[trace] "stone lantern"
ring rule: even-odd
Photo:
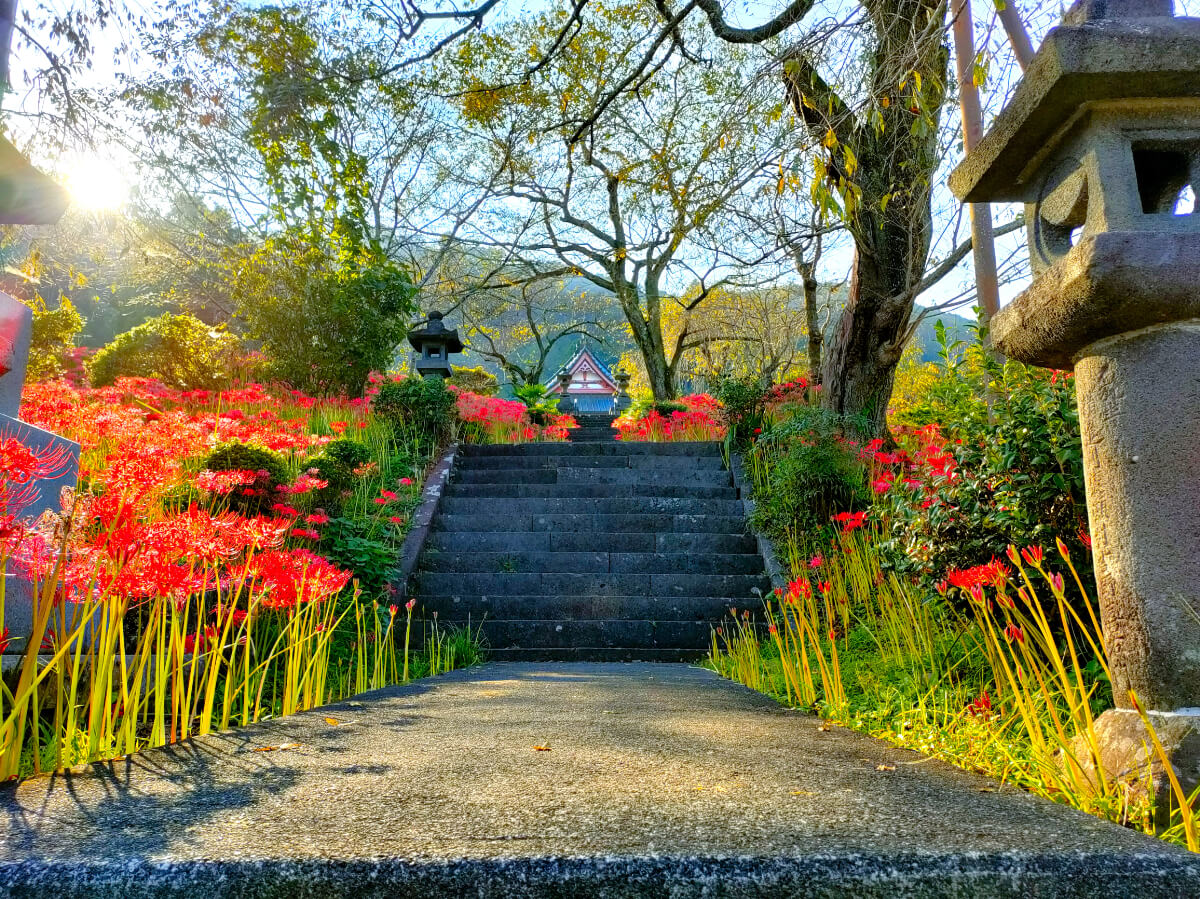
[[[618,414],[622,413],[630,407],[631,403],[631,398],[628,392],[631,376],[629,372],[622,368],[615,373],[615,376],[619,391],[615,403],[615,409]]]
[[[424,377],[436,377],[444,379],[451,377],[453,370],[449,360],[451,354],[462,352],[464,347],[456,329],[447,329],[443,323],[443,314],[435,311],[430,313],[425,327],[409,331],[407,337],[415,352],[414,369]]]
[[[1096,580],[1117,708],[1097,721],[1101,761],[1110,774],[1139,774],[1155,759],[1129,694],[1136,691],[1185,786],[1200,783],[1200,446],[1200,213],[1188,209],[1189,193],[1200,187],[1200,19],[1172,17],[1171,0],[1080,0],[1047,37],[1009,103],[984,138],[950,177],[951,188],[963,202],[1023,201],[1035,282],[992,320],[990,331],[995,346],[1010,358],[1040,366],[1075,370]],[[1166,790],[1160,769],[1154,789]]]
[[[557,410],[563,414],[572,414],[575,410],[575,405],[573,400],[568,392],[572,379],[571,373],[564,368],[557,373],[557,384],[559,395],[559,399],[556,405]]]

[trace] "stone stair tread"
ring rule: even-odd
[[[714,441],[680,442],[615,442],[609,443],[579,445],[562,442],[543,442],[516,444],[466,445],[460,447],[458,453],[460,459],[487,457],[563,456],[582,457],[601,455],[617,455],[678,456],[689,457],[722,456],[722,444]]]
[[[530,572],[472,573],[421,571],[416,574],[417,594],[511,594],[582,595],[742,596],[747,602],[753,598],[755,589],[764,592],[770,587],[764,574],[657,574]]]
[[[447,487],[443,495],[484,499],[491,498],[573,498],[624,497],[663,497],[709,499],[736,499],[739,492],[732,486],[715,486],[688,484],[547,484],[473,482],[465,483],[460,481]]]
[[[469,530],[503,531],[508,530],[528,531],[603,532],[651,532],[744,534],[746,526],[744,516],[676,513],[611,514],[607,513],[556,513],[544,515],[500,513],[489,514],[481,510],[473,513],[439,514],[433,526],[440,531]]]
[[[581,551],[586,552],[597,546],[606,546],[610,552],[701,552],[754,553],[757,549],[754,538],[741,534],[638,533],[634,532],[596,533],[513,531],[437,531],[430,534],[427,548],[433,551]]]
[[[763,572],[763,561],[757,553],[728,554],[724,553],[652,552],[610,551],[597,541],[595,549],[588,551],[455,550],[427,552],[422,562],[422,570],[452,572],[465,574],[476,573],[640,573],[684,572],[695,574],[757,574]]]
[[[457,625],[475,625],[488,620],[538,620],[570,618],[576,620],[702,620],[710,624],[719,623],[733,608],[746,608],[747,600],[716,596],[637,596],[625,595],[591,596],[584,595],[552,596],[533,594],[481,595],[443,595],[417,594],[417,607],[427,614],[437,611],[439,622]]]

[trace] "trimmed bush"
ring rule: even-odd
[[[252,485],[235,489],[228,496],[230,508],[248,514],[257,514],[265,511],[276,501],[278,488],[289,481],[288,466],[281,455],[267,448],[246,444],[236,441],[230,441],[215,447],[205,459],[204,466],[211,471],[229,471],[233,470],[257,472],[259,476]]]
[[[374,459],[371,450],[364,444],[348,438],[339,438],[325,445],[319,454],[308,459],[302,467],[306,470],[315,470],[317,477],[328,482],[328,486],[313,493],[313,501],[316,506],[325,509],[327,513],[336,514],[342,509],[347,493],[352,492],[356,486],[358,478],[354,471]]]
[[[384,381],[373,403],[373,412],[389,422],[397,435],[404,435],[426,445],[438,443],[449,434],[455,415],[456,396],[440,378],[424,378],[414,376],[395,381]]]
[[[180,389],[217,389],[227,384],[238,341],[233,335],[208,325],[191,315],[168,314],[161,315],[117,336],[112,342],[97,352],[88,362],[89,379],[94,387],[110,386],[120,377],[141,377],[157,379],[168,386]]]

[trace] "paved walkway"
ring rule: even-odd
[[[0,895],[30,897],[183,895],[205,899],[218,896],[831,896],[1200,896],[1200,857],[848,731],[830,728],[705,671],[679,664],[490,664],[233,733],[206,738],[55,778],[27,782],[0,796],[6,820],[0,833]]]

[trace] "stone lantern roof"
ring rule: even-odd
[[[1062,25],[1050,31],[1010,101],[971,154],[952,172],[948,184],[963,202],[1031,202],[1037,189],[1036,176],[1046,159],[1095,104],[1110,100],[1141,104],[1180,98],[1200,98],[1200,18],[1172,18],[1170,0],[1085,0],[1071,9]]]
[[[419,352],[427,345],[435,344],[445,347],[447,353],[458,353],[463,351],[464,347],[456,329],[447,329],[443,323],[444,313],[435,311],[429,313],[425,327],[411,330],[407,333],[407,337],[412,347]]]

